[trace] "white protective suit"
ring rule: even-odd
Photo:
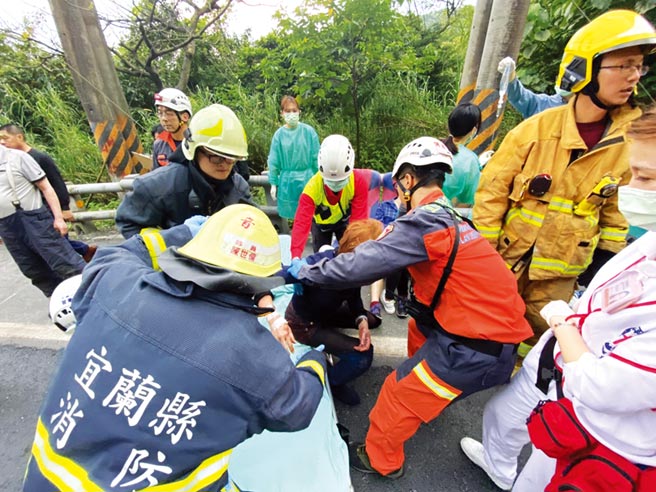
[[[607,447],[636,464],[656,466],[656,340],[656,232],[648,232],[614,257],[598,272],[576,307],[575,312],[582,317],[581,333],[592,354],[585,354],[578,361],[563,364],[558,343],[554,349],[555,364],[563,370],[563,394],[572,400],[577,416],[591,434]],[[529,439],[525,421],[540,399],[556,399],[555,382],[550,383],[548,396],[541,392],[535,385],[540,354],[544,345],[554,334],[548,329],[525,359],[523,367],[505,388],[491,399],[486,406],[483,419],[483,441],[486,461],[491,473],[511,484],[517,473],[517,457]],[[545,488],[555,469],[555,461],[534,448],[533,453],[513,487],[513,492],[534,492]],[[623,308],[610,312],[602,308],[603,298],[627,289],[627,276],[635,275],[642,284],[636,299]]]

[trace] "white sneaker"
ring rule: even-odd
[[[379,300],[384,309],[386,313],[391,315],[395,313],[395,299],[389,300],[388,301],[385,297],[386,291],[387,290],[383,289]]]
[[[512,482],[509,483],[500,478],[494,476],[489,469],[484,457],[484,448],[482,443],[469,437],[463,437],[460,442],[461,447],[464,453],[471,461],[482,469],[500,490],[509,491],[512,489]]]

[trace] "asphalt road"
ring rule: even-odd
[[[47,315],[47,300],[20,273],[3,245],[0,245],[0,365],[0,433],[2,445],[0,449],[0,462],[5,463],[3,472],[0,476],[0,491],[18,492],[29,454],[40,405],[67,339],[49,321]],[[494,390],[477,394],[450,407],[437,419],[428,425],[424,425],[406,445],[406,471],[404,476],[396,481],[352,471],[351,476],[355,492],[433,492],[494,491],[498,490],[483,472],[469,462],[460,451],[459,441],[465,434],[480,439],[481,433],[480,425],[483,406]],[[383,326],[373,332],[373,342],[376,348],[374,363],[370,371],[356,381],[355,387],[362,397],[362,404],[351,408],[337,402],[336,409],[341,422],[349,428],[352,440],[363,440],[368,426],[368,413],[373,406],[384,379],[403,358],[405,343],[405,321],[392,316],[385,316]],[[113,244],[121,241],[117,235],[93,239],[101,245]]]

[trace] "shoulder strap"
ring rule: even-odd
[[[453,221],[455,231],[454,244],[447,262],[444,269],[442,276],[434,294],[430,307],[431,312],[433,312],[438,303],[446,284],[447,280],[451,273],[453,264],[459,247],[460,238],[459,223],[461,217],[452,209],[438,202],[434,202],[439,205],[449,214]]]

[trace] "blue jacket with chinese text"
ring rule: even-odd
[[[72,304],[78,323],[42,407],[24,485],[25,492],[45,492],[57,490],[101,491],[219,491],[226,484],[229,456],[234,446],[262,430],[295,431],[308,426],[322,397],[325,366],[323,355],[311,350],[295,367],[286,352],[257,320],[250,295],[210,291],[189,282],[179,282],[154,269],[142,236],[136,236],[119,246],[103,248],[85,270],[83,282]],[[183,225],[160,233],[167,245],[182,245],[190,239],[189,229]]]

